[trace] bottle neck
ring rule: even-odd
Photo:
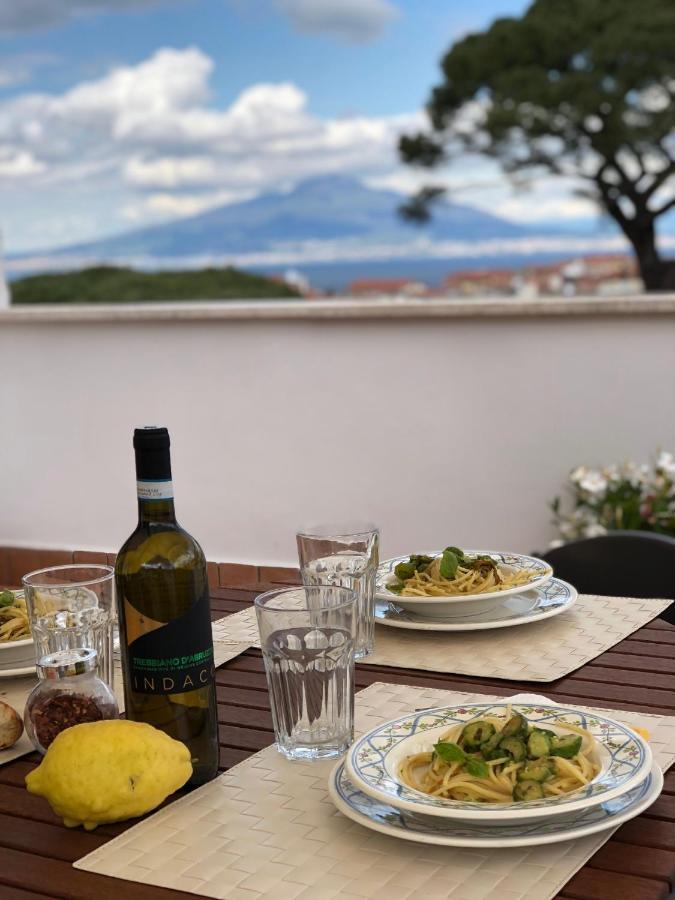
[[[161,499],[146,499],[139,496],[138,501],[139,523],[141,525],[157,522],[172,523],[176,523],[175,508],[173,498]]]

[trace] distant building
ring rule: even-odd
[[[526,267],[521,274],[522,281],[521,286],[530,296],[547,295],[577,296],[584,295],[597,295],[635,292],[642,290],[642,284],[638,276],[637,264],[632,256],[615,254],[594,254],[547,265]]]
[[[466,297],[479,295],[484,296],[506,296],[514,293],[514,283],[517,277],[517,272],[511,269],[489,269],[485,270],[461,270],[450,274],[443,280],[443,288],[446,296],[455,297]]]
[[[429,292],[429,286],[421,281],[405,278],[395,279],[358,279],[352,282],[347,289],[347,294],[359,297],[391,296],[418,297],[426,296]]]
[[[611,295],[640,292],[642,288],[636,263],[632,256],[616,254],[596,254],[545,264],[526,266],[520,269],[492,269],[464,270],[449,273],[444,280],[442,288],[445,297],[472,297],[516,296],[522,299],[532,299],[543,296]]]

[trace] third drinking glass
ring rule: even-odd
[[[354,655],[356,659],[365,657],[372,651],[374,643],[374,604],[375,578],[379,560],[379,529],[371,524],[340,523],[335,525],[317,526],[300,529],[297,534],[297,542],[300,566],[303,582],[306,586],[329,585],[345,587],[354,590],[357,596],[357,629]]]

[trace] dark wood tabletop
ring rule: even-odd
[[[43,799],[27,794],[23,777],[40,761],[36,753],[0,767],[0,900],[25,900],[48,897],[81,900],[189,900],[194,895],[119,880],[73,869],[70,864],[131,826],[132,822],[100,827],[92,833],[65,828]],[[536,689],[565,702],[675,715],[675,627],[657,619],[572,674],[546,685],[439,674],[416,670],[357,665],[357,691],[377,681],[505,695]],[[559,897],[581,900],[662,900],[670,895],[675,881],[675,771],[666,775],[664,793],[647,812],[624,825],[566,885]],[[221,769],[225,770],[273,741],[270,707],[261,655],[251,649],[217,669],[217,681]],[[257,593],[281,583],[294,583],[298,575],[289,569],[210,564],[213,619],[238,611],[251,603]]]

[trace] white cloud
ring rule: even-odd
[[[39,161],[35,159],[31,153],[23,150],[14,150],[10,148],[4,148],[0,147],[0,178],[21,178],[34,175],[40,173],[45,170],[45,165]]]
[[[120,9],[152,6],[164,0],[0,0],[0,32],[15,32],[33,30],[65,23],[74,16],[101,11],[116,11]]]
[[[514,219],[532,221],[581,217],[593,208],[569,196],[570,184],[543,178],[530,193],[513,195],[496,162],[479,158],[463,158],[441,173],[419,172],[399,164],[396,147],[399,134],[425,126],[422,111],[392,116],[321,118],[311,112],[305,92],[290,82],[254,84],[245,89],[227,106],[218,107],[210,101],[209,82],[215,63],[197,47],[183,49],[163,48],[135,66],[118,66],[101,78],[85,81],[60,94],[24,93],[0,102],[0,221],[12,249],[28,249],[36,238],[29,220],[47,216],[63,223],[93,217],[95,224],[87,238],[127,229],[130,221],[142,224],[183,216],[268,191],[283,189],[311,176],[344,172],[367,180],[370,184],[410,192],[428,181],[447,185],[450,198]],[[76,233],[64,228],[60,244],[83,239],[79,225]]]
[[[123,207],[122,214],[128,220],[146,222],[154,218],[161,220],[179,218],[194,215],[219,206],[248,199],[253,194],[245,191],[211,191],[200,194],[181,194],[161,193],[151,194],[139,201]]]
[[[287,15],[297,30],[304,32],[327,34],[349,42],[367,42],[378,36],[387,24],[399,14],[396,7],[387,0],[276,0],[277,7]]]

